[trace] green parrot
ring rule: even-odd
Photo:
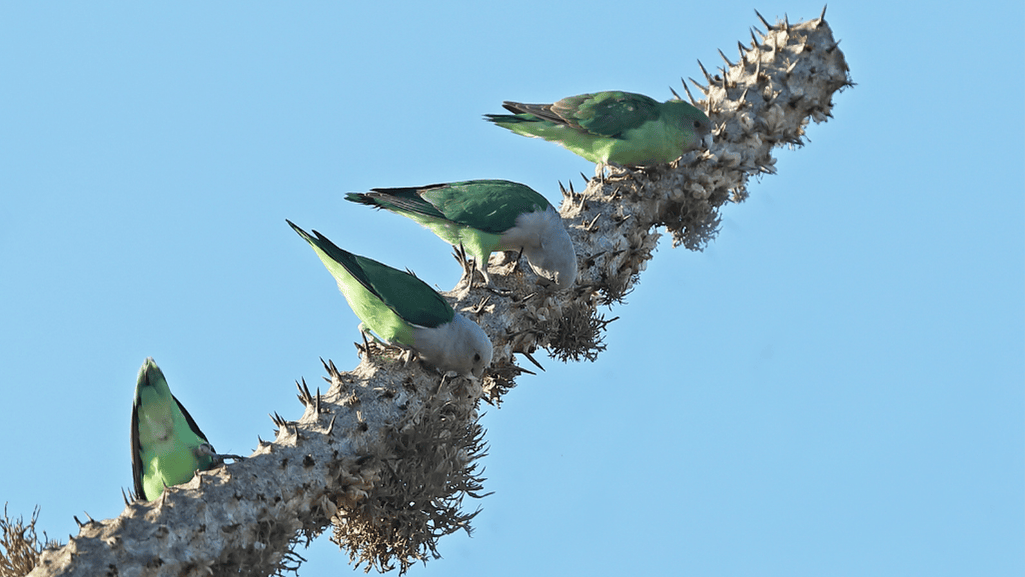
[[[475,180],[410,188],[373,189],[368,193],[348,193],[345,198],[350,201],[388,210],[409,218],[426,227],[450,244],[463,247],[466,253],[474,258],[488,285],[492,284],[487,272],[488,260],[491,252],[517,250],[527,257],[528,262],[545,284],[553,284],[560,290],[569,288],[576,282],[577,262],[574,247],[559,213],[543,196],[523,184],[502,180]]]
[[[442,296],[412,274],[398,270],[371,259],[350,253],[338,247],[314,229],[315,238],[286,219],[289,225],[309,243],[334,278],[353,311],[361,321],[358,329],[362,332],[371,331],[386,343],[416,352],[424,361],[445,373],[452,371],[475,381],[491,363],[494,345],[480,326],[457,313]]]
[[[634,167],[668,163],[703,143],[708,146],[711,140],[710,120],[702,111],[681,100],[672,100],[662,103],[643,95],[619,91],[609,91],[568,97],[551,104],[528,104],[506,101],[502,105],[514,115],[487,114],[486,119],[523,136],[538,137],[558,143],[571,151],[592,162],[617,166]]]
[[[195,473],[213,468],[223,462],[225,458],[242,459],[237,455],[218,455],[186,409],[172,394],[162,372],[152,358],[147,358],[140,369],[134,399],[131,423],[131,442],[133,477],[136,497],[151,501],[157,499],[166,487],[185,483],[191,480]]]

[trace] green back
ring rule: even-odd
[[[541,195],[525,185],[503,180],[475,180],[410,188],[376,188],[366,194],[349,193],[346,199],[402,213],[429,227],[431,219],[439,219],[491,234],[501,234],[514,226],[516,218],[522,213],[546,210],[550,203]]]
[[[566,123],[597,135],[618,138],[626,131],[637,128],[647,122],[656,120],[660,118],[662,103],[644,95],[618,91],[607,91],[591,94],[586,94],[565,98],[551,105],[551,111]]]
[[[162,372],[150,357],[144,363],[139,375],[133,406],[131,429],[131,446],[135,495],[150,501],[159,497],[164,487],[189,482],[197,470],[210,470],[215,464],[213,458],[207,455],[199,456],[196,451],[202,444],[208,444],[207,439],[186,409],[171,393]]]
[[[285,221],[310,244],[335,279],[353,310],[365,325],[387,341],[412,345],[412,334],[410,324],[431,328],[450,322],[455,312],[445,299],[428,285],[409,273],[395,269],[372,259],[352,254],[338,247],[317,231],[313,231],[316,239],[289,221]]]

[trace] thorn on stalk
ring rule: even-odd
[[[698,89],[704,96],[708,97],[708,89],[704,86],[692,78],[689,78],[690,82],[695,85],[696,89]]]
[[[369,360],[370,356],[370,345],[365,332],[359,331],[363,342],[362,346],[357,342],[353,342],[354,346],[357,350],[359,356]],[[330,379],[324,378],[329,382],[330,382]]]
[[[699,59],[697,62],[709,86],[713,85],[713,78],[709,74]]]
[[[332,360],[325,362],[322,356],[320,359],[324,368],[329,374],[331,376],[340,376],[336,367]],[[324,379],[327,380],[330,382],[330,379]]]
[[[816,29],[824,23],[824,19],[828,5],[828,3],[826,6],[825,4],[818,20],[818,22],[815,26]]]
[[[729,67],[733,67],[734,63],[729,60],[725,55],[721,49],[718,49],[719,54]]]
[[[671,92],[677,100],[682,100],[682,99],[671,86],[669,88]]]
[[[753,43],[753,48],[755,49],[759,49],[761,48],[761,44],[756,37],[754,28],[750,28],[750,32]]]
[[[572,182],[570,182],[570,188],[568,189],[563,185],[561,181],[559,181],[559,185],[560,191],[564,199],[565,200],[569,200],[574,196],[574,192],[572,190]]]
[[[538,367],[541,371],[546,372],[539,362],[535,359],[533,357],[529,352],[523,351],[518,351],[533,364]]]
[[[696,102],[689,90],[686,80],[681,77],[681,82],[683,85],[684,89],[688,95],[691,104],[695,106]]]
[[[304,377],[300,386],[300,381],[296,381],[296,385],[299,392],[297,396],[300,401],[304,407],[308,407],[313,400],[312,396]]]
[[[774,29],[774,27],[768,23],[768,21],[759,13],[757,9],[754,10],[757,16],[766,27],[770,31]]]

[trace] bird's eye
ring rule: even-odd
[[[701,123],[699,120],[695,120],[693,123],[694,128],[696,129],[701,128]]]
[[[474,356],[474,362],[479,362],[481,359],[481,357],[479,353],[475,353]]]

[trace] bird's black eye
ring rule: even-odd
[[[701,123],[699,120],[695,120],[693,123],[694,128],[696,129],[701,128]]]
[[[479,353],[475,353],[474,356],[474,362],[479,362],[481,359],[481,357]]]

